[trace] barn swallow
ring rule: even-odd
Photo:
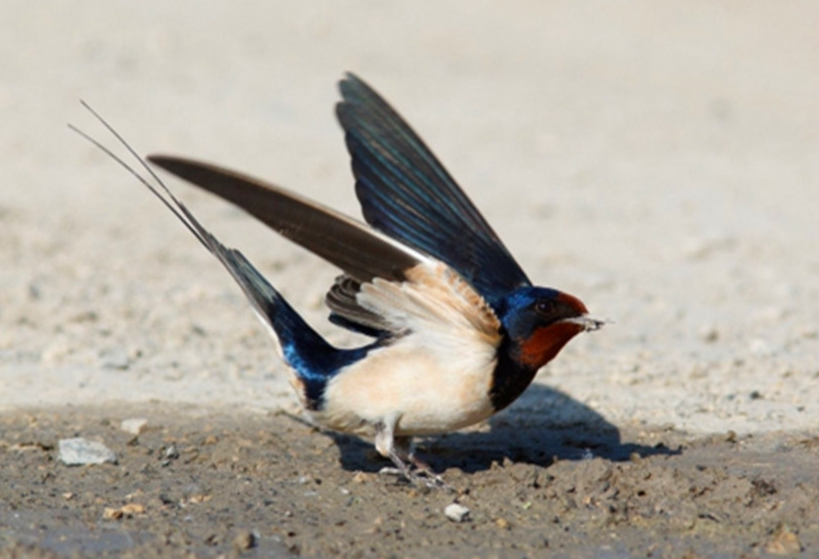
[[[355,187],[366,224],[272,184],[215,165],[174,156],[151,155],[147,161],[242,208],[285,237],[320,256],[343,271],[326,294],[330,322],[372,338],[368,344],[352,349],[335,348],[315,331],[239,251],[221,244],[105,121],[85,105],[157,181],[158,188],[93,139],[79,132],[114,158],[153,192],[223,265],[240,286],[259,318],[272,332],[299,399],[313,421],[332,430],[374,437],[376,450],[410,480],[433,472],[415,455],[411,437],[446,433],[480,422],[510,405],[528,386],[537,372],[580,332],[599,329],[605,322],[588,317],[586,306],[576,297],[552,288],[534,286],[488,223],[421,139],[388,103],[358,77],[349,73],[340,83],[341,100],[335,108],[352,162]]]

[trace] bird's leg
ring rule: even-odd
[[[448,490],[453,490],[453,488],[447,484],[439,474],[435,473],[429,464],[417,456],[414,446],[410,437],[403,437],[401,438],[396,438],[396,444],[402,444],[406,451],[407,460],[415,467],[416,475],[425,477],[426,485],[430,487],[435,487],[444,488]]]
[[[376,449],[382,456],[390,459],[396,468],[383,468],[380,473],[385,473],[401,475],[412,482],[413,478],[410,466],[405,460],[407,456],[403,449],[396,445],[396,438],[394,435],[394,427],[396,420],[379,422],[376,426],[375,443]],[[402,437],[398,440],[406,439]]]
[[[434,472],[429,465],[424,462],[415,455],[411,437],[405,436],[395,437],[394,432],[394,423],[379,423],[376,428],[375,444],[378,451],[381,455],[390,459],[396,468],[383,468],[380,473],[386,473],[400,475],[409,481],[417,485],[421,482],[428,487],[448,487],[441,477]],[[414,466],[417,471],[412,471]]]

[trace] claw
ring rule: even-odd
[[[451,492],[455,492],[454,488],[447,484],[442,477],[434,472],[429,465],[414,455],[409,456],[409,463],[405,462],[397,454],[393,453],[389,456],[395,467],[385,467],[380,470],[378,474],[391,475],[402,477],[417,487],[423,487],[431,489],[444,489]]]

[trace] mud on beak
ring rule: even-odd
[[[608,319],[596,319],[584,314],[580,316],[567,318],[559,321],[565,323],[574,324],[580,326],[584,332],[589,332],[598,330],[605,325],[614,322]]]

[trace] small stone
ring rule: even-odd
[[[365,483],[369,481],[370,477],[366,473],[362,472],[356,472],[356,474],[352,477],[352,481],[355,483]]]
[[[121,430],[129,433],[134,435],[138,435],[142,433],[144,429],[147,424],[147,419],[141,418],[130,418],[122,421],[120,425]]]
[[[256,546],[257,542],[257,537],[253,532],[245,530],[238,533],[233,540],[233,546],[235,550],[242,551],[250,549]]]
[[[130,503],[118,508],[106,507],[103,512],[103,518],[107,520],[119,520],[125,518],[131,518],[136,515],[140,515],[145,513],[145,508],[143,505],[136,503]]]
[[[447,506],[444,510],[445,516],[451,521],[460,523],[466,521],[470,513],[470,509],[458,503],[452,503]]]
[[[115,508],[106,507],[103,512],[103,518],[107,520],[118,520],[123,517],[123,513],[121,509]]]
[[[132,516],[138,514],[145,514],[145,509],[144,505],[137,503],[128,503],[121,508],[124,514],[128,516]]]
[[[213,495],[199,494],[194,494],[189,497],[186,502],[190,504],[200,504],[211,500]]]
[[[780,524],[773,532],[765,547],[766,552],[773,555],[788,555],[797,554],[802,551],[802,546],[798,536],[786,525]]]
[[[73,438],[71,439],[60,439],[58,445],[58,459],[65,464],[70,466],[75,465],[100,464],[107,462],[113,463],[117,462],[116,454],[100,442],[90,441],[83,438]]]
[[[162,467],[166,467],[170,465],[172,461],[178,459],[180,455],[178,450],[176,446],[172,443],[162,451],[160,458],[160,464]]]

